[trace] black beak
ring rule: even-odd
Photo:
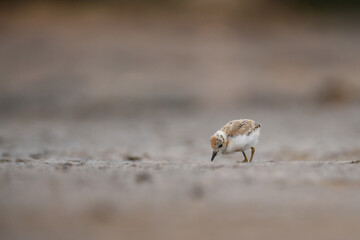
[[[213,151],[211,159],[212,162],[213,160],[216,156],[218,152]]]

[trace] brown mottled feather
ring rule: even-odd
[[[210,143],[212,148],[216,148],[215,147],[218,141],[218,138],[216,136],[212,136],[210,139]]]
[[[255,123],[253,120],[247,119],[241,119],[239,120],[235,120],[231,121],[222,127],[221,130],[225,132],[226,135],[232,137],[232,136],[241,135],[249,135],[255,130],[260,127],[260,125]]]

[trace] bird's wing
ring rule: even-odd
[[[224,126],[223,127],[221,130],[224,131],[227,136],[245,135],[250,135],[253,131],[259,127],[260,127],[260,125],[255,123],[253,120],[247,119],[241,119],[239,120],[235,120],[231,121]]]

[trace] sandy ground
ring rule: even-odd
[[[242,155],[221,156],[210,162],[211,151],[208,145],[208,137],[227,119],[232,119],[233,111],[221,115],[196,113],[179,115],[130,119],[77,121],[73,120],[15,120],[2,122],[0,131],[2,155],[0,162],[0,186],[1,190],[0,227],[3,239],[62,239],[66,238],[91,239],[185,239],[217,239],[222,238],[279,239],[358,239],[360,232],[358,227],[360,220],[360,162],[360,133],[357,125],[360,120],[360,112],[356,107],[345,110],[328,110],[320,113],[305,109],[270,112],[264,109],[247,111],[256,119],[262,120],[262,135],[253,164],[241,164]],[[303,115],[299,119],[299,110]]]
[[[0,239],[289,239],[360,239],[360,113],[358,93],[359,81],[359,34],[351,27],[320,25],[298,25],[285,31],[276,24],[270,30],[242,28],[235,31],[220,26],[216,31],[213,27],[196,28],[170,23],[164,27],[139,21],[132,25],[120,24],[113,19],[86,18],[75,22],[68,19],[45,21],[41,15],[36,18],[2,22],[0,44],[1,89],[0,150]],[[212,164],[209,137],[227,121],[240,118],[251,118],[262,124],[262,133],[253,164],[243,164],[241,155],[219,156]],[[335,88],[325,84],[328,77],[335,77]]]

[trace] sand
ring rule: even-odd
[[[270,112],[264,109],[247,111],[262,123],[262,133],[253,164],[240,163],[243,155],[220,156],[210,163],[211,150],[207,139],[233,112],[224,113],[220,115],[195,113],[172,116],[163,115],[155,119],[148,117],[132,119],[102,120],[15,120],[2,122],[0,131],[2,156],[0,162],[0,228],[3,239],[64,239],[68,238],[87,239],[187,239],[243,238],[252,239],[340,239],[357,239],[360,233],[358,226],[360,219],[360,178],[359,147],[359,132],[357,126],[360,116],[358,108],[345,110],[328,110],[321,113],[303,109],[300,119],[298,110],[279,110]]]

